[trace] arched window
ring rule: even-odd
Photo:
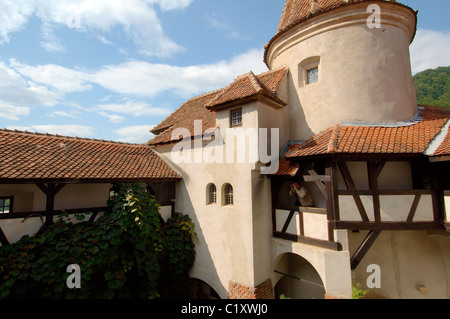
[[[207,188],[207,203],[209,204],[213,204],[217,203],[217,189],[215,185],[216,184],[209,184]]]
[[[228,184],[227,183],[224,187],[224,205],[233,205],[234,203],[234,198],[233,189],[232,185]]]

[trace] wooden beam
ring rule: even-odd
[[[378,178],[380,175],[382,171],[385,166],[387,161],[385,160],[381,160],[383,161],[377,161],[376,164],[376,177]]]
[[[374,217],[375,221],[377,222],[381,222],[381,218],[380,197],[378,183],[378,175],[379,175],[377,167],[378,166],[376,162],[372,161],[371,162],[367,162],[367,169],[368,173],[369,187],[372,192],[373,201]]]
[[[369,222],[369,218],[368,217],[365,209],[355,185],[348,167],[345,162],[339,162],[338,164],[346,185],[347,187],[354,199],[362,219],[365,222]]]
[[[50,183],[46,185],[41,183],[36,183],[37,187],[46,195],[46,215],[45,213],[46,218],[45,225],[49,225],[53,224],[53,216],[55,198],[56,194],[60,192],[66,185],[67,184],[56,184]]]
[[[309,207],[299,207],[299,211],[305,213],[319,214],[326,215],[327,213],[327,209],[323,208]]]
[[[383,222],[379,223],[373,222],[362,222],[340,221],[336,221],[335,229],[358,230],[440,230],[445,229],[443,223],[433,222]]]
[[[49,212],[43,211],[37,211],[33,212],[25,212],[9,214],[0,214],[0,220],[4,220],[23,219],[33,217],[40,217],[45,215]],[[93,213],[97,213],[107,211],[108,207],[97,207],[93,208],[75,209],[70,209],[64,210],[65,214],[66,213],[70,215],[84,214]],[[52,216],[56,216],[62,213],[63,211],[61,211],[54,211],[50,213]]]
[[[411,208],[406,221],[409,222],[413,222],[418,206],[422,195],[418,194],[416,194]]]
[[[331,177],[326,175],[318,175],[316,176],[307,175],[303,176],[305,182],[316,182],[317,180],[321,182],[329,182],[331,181]]]
[[[351,269],[354,270],[357,268],[361,261],[367,253],[374,243],[378,237],[380,235],[381,231],[370,231],[364,240],[351,258]]]
[[[292,209],[289,214],[287,218],[285,223],[281,232],[285,233],[287,230],[289,226],[289,224],[290,224],[295,213],[295,209]]]
[[[316,173],[314,169],[308,169],[308,174],[309,172],[310,176],[303,176],[304,180],[307,181],[314,182],[322,193],[324,195],[325,199],[328,199],[328,195],[326,187],[321,180],[323,179],[327,179],[327,181],[330,181],[331,180],[329,176],[321,176]]]
[[[339,219],[339,200],[337,192],[336,163],[328,162],[325,169],[326,174],[330,177],[330,181],[326,183],[326,187],[328,195],[327,198],[327,206],[326,213],[327,211],[328,229],[328,238],[330,241],[334,241],[334,221]]]

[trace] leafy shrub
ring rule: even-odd
[[[115,198],[108,202],[108,212],[94,223],[86,222],[74,224],[61,221],[49,227],[36,237],[23,237],[17,244],[0,247],[0,298],[61,298],[76,299],[147,298],[180,298],[187,289],[188,270],[192,267],[195,257],[195,253],[193,240],[195,236],[192,223],[188,216],[176,215],[165,224],[160,218],[157,201],[138,185],[115,185]],[[70,264],[78,264],[81,269],[81,289],[68,289],[66,283],[70,274],[65,271]]]
[[[366,295],[368,291],[361,288],[361,284],[359,283],[353,283],[352,290],[352,299],[363,299]]]

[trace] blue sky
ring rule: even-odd
[[[194,96],[225,86],[238,76],[251,70],[258,74],[267,70],[263,62],[263,47],[275,33],[285,0],[41,0],[0,0],[0,128],[5,128],[136,143],[145,142],[153,136],[147,131],[160,122],[186,100]],[[450,65],[450,20],[447,16],[450,11],[450,0],[402,0],[406,4],[419,11],[419,29],[411,50],[413,73],[430,68]]]

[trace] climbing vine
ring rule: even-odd
[[[114,186],[115,197],[108,202],[108,211],[95,222],[69,223],[62,220],[49,227],[39,235],[34,237],[23,237],[17,244],[0,247],[0,299],[9,298],[65,298],[69,299],[156,298],[178,298],[187,296],[188,273],[195,259],[194,227],[189,217],[178,214],[164,223],[159,214],[157,201],[138,185],[125,185],[119,184]],[[81,289],[71,289],[67,288],[67,280],[70,275],[67,271],[67,265],[78,264],[81,270]]]

